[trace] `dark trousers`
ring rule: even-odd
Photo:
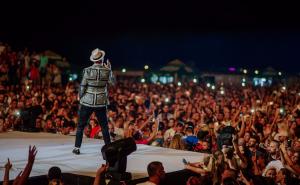
[[[75,147],[76,147],[80,148],[82,143],[83,133],[85,127],[88,123],[90,116],[94,111],[100,124],[102,132],[103,137],[105,144],[109,144],[111,142],[110,139],[109,128],[108,130],[107,111],[106,106],[102,107],[89,107],[82,105],[80,106],[79,115],[79,122],[77,128],[75,143]]]

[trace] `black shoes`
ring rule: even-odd
[[[80,149],[78,148],[74,148],[72,152],[73,154],[78,155],[80,154]]]

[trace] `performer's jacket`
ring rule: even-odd
[[[101,64],[96,64],[96,63],[91,66],[84,69],[83,71],[83,75],[82,80],[80,86],[80,90],[79,94],[80,98],[80,104],[85,106],[92,107],[102,107],[106,106],[109,102],[108,101],[108,90],[107,88],[109,84],[114,84],[114,77],[111,69],[104,67],[101,62]]]

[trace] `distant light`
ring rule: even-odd
[[[254,113],[255,111],[255,109],[253,107],[251,110],[251,113]]]
[[[144,67],[145,70],[148,70],[149,68],[148,64],[147,66],[146,64]]]
[[[69,81],[72,81],[74,79],[71,77],[69,77]]]
[[[213,89],[211,90],[215,90],[215,86],[213,84],[211,88]]]
[[[282,108],[280,108],[280,112],[281,114],[284,113],[284,109]]]
[[[286,90],[286,87],[284,86],[283,85],[282,90]]]
[[[258,72],[260,71],[256,70],[254,72],[256,75],[260,73]]]
[[[197,79],[195,77],[193,80],[194,83],[197,83]]]
[[[183,84],[180,82],[178,82],[177,85],[180,86]]]
[[[244,88],[246,84],[243,82],[242,81],[242,85]]]
[[[244,78],[243,77],[242,82],[246,82],[246,79]]]
[[[143,77],[141,80],[141,83],[145,83],[145,79]]]
[[[122,70],[122,73],[125,73],[126,71],[126,69],[124,67]]]
[[[300,92],[299,91],[298,96],[300,96]]]
[[[282,74],[282,72],[278,72],[278,75],[281,76]]]
[[[247,72],[247,69],[243,69],[243,73],[246,74],[247,74],[248,70]]]
[[[165,102],[168,103],[169,102],[169,98],[165,98]]]
[[[231,67],[227,69],[231,72],[235,72],[236,70],[236,68],[232,67]]]
[[[220,94],[224,95],[226,93],[224,92],[226,91],[222,90],[221,89]]]
[[[207,83],[207,87],[210,87],[212,85],[209,83]]]

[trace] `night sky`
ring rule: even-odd
[[[107,55],[111,60],[114,69],[125,67],[129,68],[142,69],[145,64],[149,64],[153,68],[158,68],[173,59],[178,58],[189,64],[204,70],[219,68],[226,68],[231,66],[261,68],[272,66],[276,69],[291,72],[299,72],[300,62],[300,13],[296,5],[284,3],[251,1],[251,2],[228,1],[190,2],[163,1],[165,3],[156,3],[152,1],[127,2],[110,1],[105,3],[100,1],[69,2],[43,1],[43,3],[11,2],[4,5],[1,13],[0,40],[6,42],[18,49],[25,47],[39,51],[46,49],[51,49],[67,57],[73,66],[81,67],[90,65],[89,56],[92,49],[98,47],[106,51]]]

